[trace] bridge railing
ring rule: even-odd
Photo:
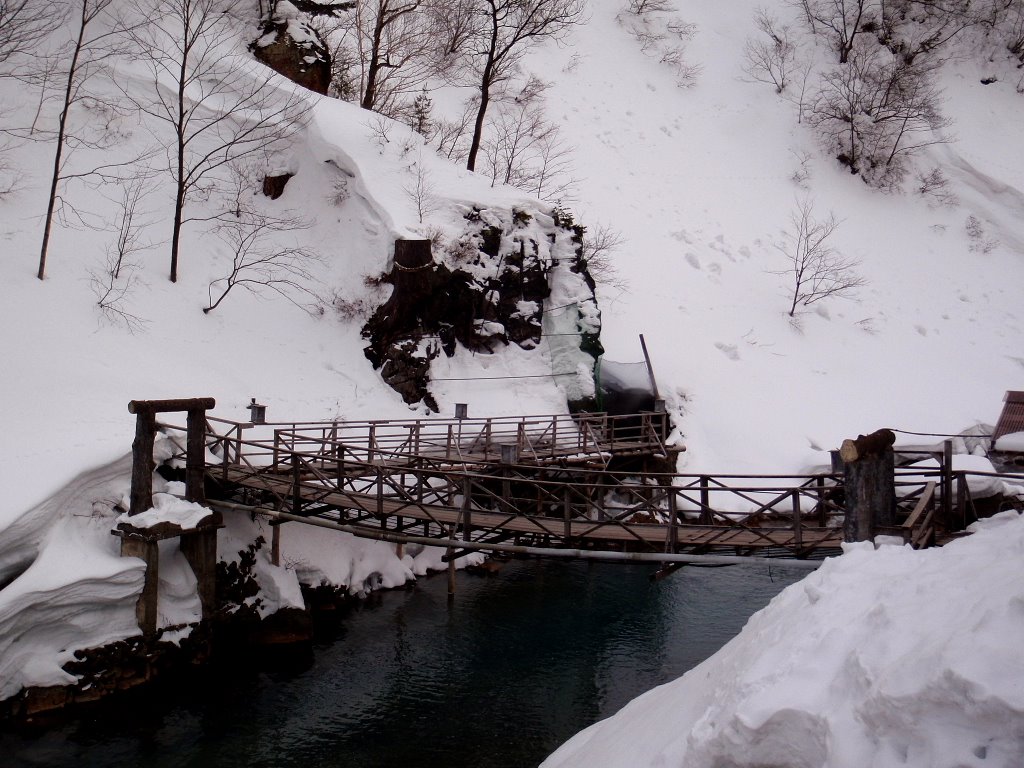
[[[606,452],[645,451],[663,453],[668,420],[666,414],[649,413],[632,416],[609,416],[605,414],[551,415],[523,417],[496,417],[480,419],[429,419],[410,421],[375,420],[362,422],[284,422],[255,425],[214,418],[207,419],[212,445],[221,446],[232,461],[239,462],[244,447],[250,463],[278,463],[282,455],[292,452],[310,453],[353,461],[413,463],[426,459],[459,462],[515,462],[534,463],[572,457],[597,457]]]

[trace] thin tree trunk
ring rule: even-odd
[[[77,67],[83,45],[87,21],[86,15],[87,11],[86,0],[82,0],[82,14],[78,35],[68,73],[63,106],[58,122],[58,132],[54,157],[54,162],[40,255],[37,277],[40,281],[45,278],[45,268],[58,187],[60,179],[63,151],[65,143],[67,119],[71,104]]]
[[[384,26],[384,10],[378,2],[378,12],[371,44],[371,51],[370,60],[367,72],[367,79],[361,107],[368,110],[373,110],[376,97],[376,81],[380,66],[380,51],[381,39]]]
[[[187,188],[185,177],[185,156],[186,146],[185,137],[186,123],[185,90],[187,77],[188,47],[186,46],[180,59],[178,90],[178,109],[176,130],[177,148],[177,170],[175,207],[172,231],[170,277],[171,282],[176,282],[183,213]],[[183,17],[183,40],[190,41],[189,16]]]
[[[481,79],[480,94],[480,102],[474,125],[474,131],[468,155],[467,167],[468,171],[475,171],[476,159],[480,148],[485,117],[489,102],[489,97],[494,71],[498,37],[498,20],[496,14],[492,12],[492,25],[490,45]]]

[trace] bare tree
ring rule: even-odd
[[[791,280],[790,304],[788,314],[793,318],[799,306],[805,307],[830,297],[851,298],[858,289],[866,285],[866,281],[855,272],[860,263],[837,252],[830,244],[830,239],[840,224],[833,214],[822,220],[815,218],[812,203],[808,197],[798,203],[791,217],[793,232],[785,231],[783,242],[774,245],[789,261],[789,268],[772,274],[788,275]]]
[[[572,185],[570,150],[560,139],[558,126],[545,118],[540,91],[530,92],[529,85],[514,101],[500,104],[487,127],[487,137],[482,146],[488,172],[493,185],[500,183],[518,186],[545,200],[563,199]]]
[[[471,101],[456,119],[446,119],[434,120],[432,128],[432,140],[439,154],[451,160],[460,160],[464,159],[468,150],[465,140],[469,127],[473,120],[476,109],[476,104]]]
[[[619,232],[604,224],[600,224],[585,228],[582,241],[582,258],[589,273],[597,282],[621,292],[627,290],[628,282],[621,274],[614,260],[614,254],[621,248],[625,241]]]
[[[423,223],[426,216],[435,210],[437,205],[437,198],[435,192],[435,186],[431,180],[429,170],[424,167],[421,150],[419,158],[411,165],[412,179],[403,189],[406,194],[416,207],[419,222]]]
[[[466,50],[473,64],[478,101],[472,137],[467,158],[467,170],[474,171],[482,141],[486,115],[495,88],[508,80],[516,66],[532,45],[547,39],[560,39],[574,25],[582,21],[585,7],[584,0],[460,0],[468,3],[476,22]]]
[[[775,87],[776,93],[781,94],[786,89],[795,64],[796,46],[791,37],[789,28],[781,23],[765,9],[761,8],[755,13],[755,24],[764,37],[748,38],[744,45],[744,70],[750,77],[759,82],[769,83]]]
[[[321,258],[314,250],[295,244],[280,245],[281,237],[309,227],[308,223],[296,218],[273,216],[248,208],[236,219],[228,219],[218,224],[214,233],[227,247],[232,260],[226,276],[212,280],[208,287],[209,303],[202,311],[207,314],[217,308],[236,286],[256,295],[269,291],[280,295],[308,313],[313,310],[299,302],[302,295],[315,300],[320,299],[310,285],[314,279],[309,267]]]
[[[669,13],[674,12],[678,9],[668,0],[628,0],[627,9],[630,13],[639,16],[649,13]]]
[[[906,170],[903,159],[925,146],[948,141],[938,131],[949,123],[940,113],[941,94],[934,83],[930,69],[920,64],[909,64],[876,45],[855,47],[846,65],[842,65],[822,77],[822,86],[811,109],[810,120],[832,146],[841,162],[874,186],[891,186],[901,181]]]
[[[812,32],[817,32],[819,27],[826,29],[832,38],[833,47],[839,55],[839,63],[846,63],[853,48],[856,36],[863,30],[870,19],[872,26],[879,22],[874,18],[875,0],[798,0],[800,6],[803,10]]]
[[[147,322],[129,310],[127,301],[130,294],[139,284],[137,255],[152,246],[142,238],[142,231],[147,224],[140,206],[142,200],[147,193],[145,177],[138,176],[121,187],[121,196],[118,202],[120,213],[118,220],[118,230],[113,241],[106,246],[103,269],[90,271],[90,284],[96,298],[96,303],[101,313],[110,323],[122,325],[133,333],[141,329]]]
[[[795,80],[796,87],[782,93],[784,99],[797,106],[798,124],[802,122],[807,110],[809,97],[808,90],[812,82],[812,75],[814,71],[813,59],[808,58],[794,63],[794,75],[799,78]]]
[[[64,2],[57,0],[0,0],[0,77],[19,77],[18,65],[23,58],[35,56],[43,40],[61,25],[68,10]]]
[[[44,220],[37,279],[44,280],[50,236],[61,183],[66,180],[65,155],[79,146],[91,144],[80,136],[69,135],[68,122],[72,109],[85,100],[95,98],[87,89],[88,82],[103,69],[108,59],[118,53],[122,30],[110,13],[111,0],[70,0],[74,25],[73,38],[59,51],[55,60],[59,62],[57,68],[62,84],[62,100],[54,136],[54,154],[47,206]],[[56,74],[46,67],[46,80]]]
[[[229,12],[233,4],[228,0],[143,0],[140,13],[150,21],[132,35],[137,51],[150,70],[152,88],[143,99],[126,87],[125,94],[141,111],[172,134],[165,145],[167,161],[166,170],[175,184],[175,198],[172,222],[170,280],[176,283],[182,226],[191,220],[184,213],[188,202],[211,191],[224,167],[240,159],[272,152],[303,126],[309,95],[303,95],[296,87],[285,84],[270,70],[224,46],[232,38]]]
[[[365,109],[380,111],[390,115],[394,110],[396,100],[400,95],[415,92],[431,71],[434,39],[420,0],[375,0],[357,5],[358,33],[361,59],[365,64],[365,74],[360,104]]]
[[[692,86],[703,68],[699,65],[692,64],[686,60],[686,46],[696,34],[697,27],[674,14],[675,8],[671,3],[658,0],[638,0],[627,5],[627,13],[618,15],[616,19],[639,44],[641,52],[670,68],[675,75],[677,85],[684,88]]]

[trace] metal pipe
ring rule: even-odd
[[[570,559],[583,559],[616,562],[694,563],[720,565],[739,565],[766,564],[810,570],[815,570],[824,562],[789,558],[773,558],[726,555],[707,555],[550,548],[508,544],[460,541],[459,549],[501,552]],[[450,546],[449,538],[436,538],[381,531],[310,517],[298,516],[268,508],[211,500],[208,505],[215,508],[259,514],[285,521],[293,521],[348,533],[357,537],[406,544],[412,543],[445,548]]]

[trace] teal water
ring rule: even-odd
[[[223,767],[310,768],[408,766],[418,768],[530,768],[582,728],[610,715],[640,693],[677,677],[712,654],[738,632],[750,615],[806,572],[763,567],[685,568],[660,582],[650,583],[651,567],[574,562],[512,561],[492,578],[459,574],[456,600],[449,605],[445,577],[422,579],[410,589],[383,593],[347,615],[315,646],[312,660],[289,669],[257,670],[250,664],[219,663],[185,685],[169,686],[132,700],[130,707],[103,710],[35,734],[0,734],[0,764],[5,768],[82,766],[88,768],[206,768]]]

